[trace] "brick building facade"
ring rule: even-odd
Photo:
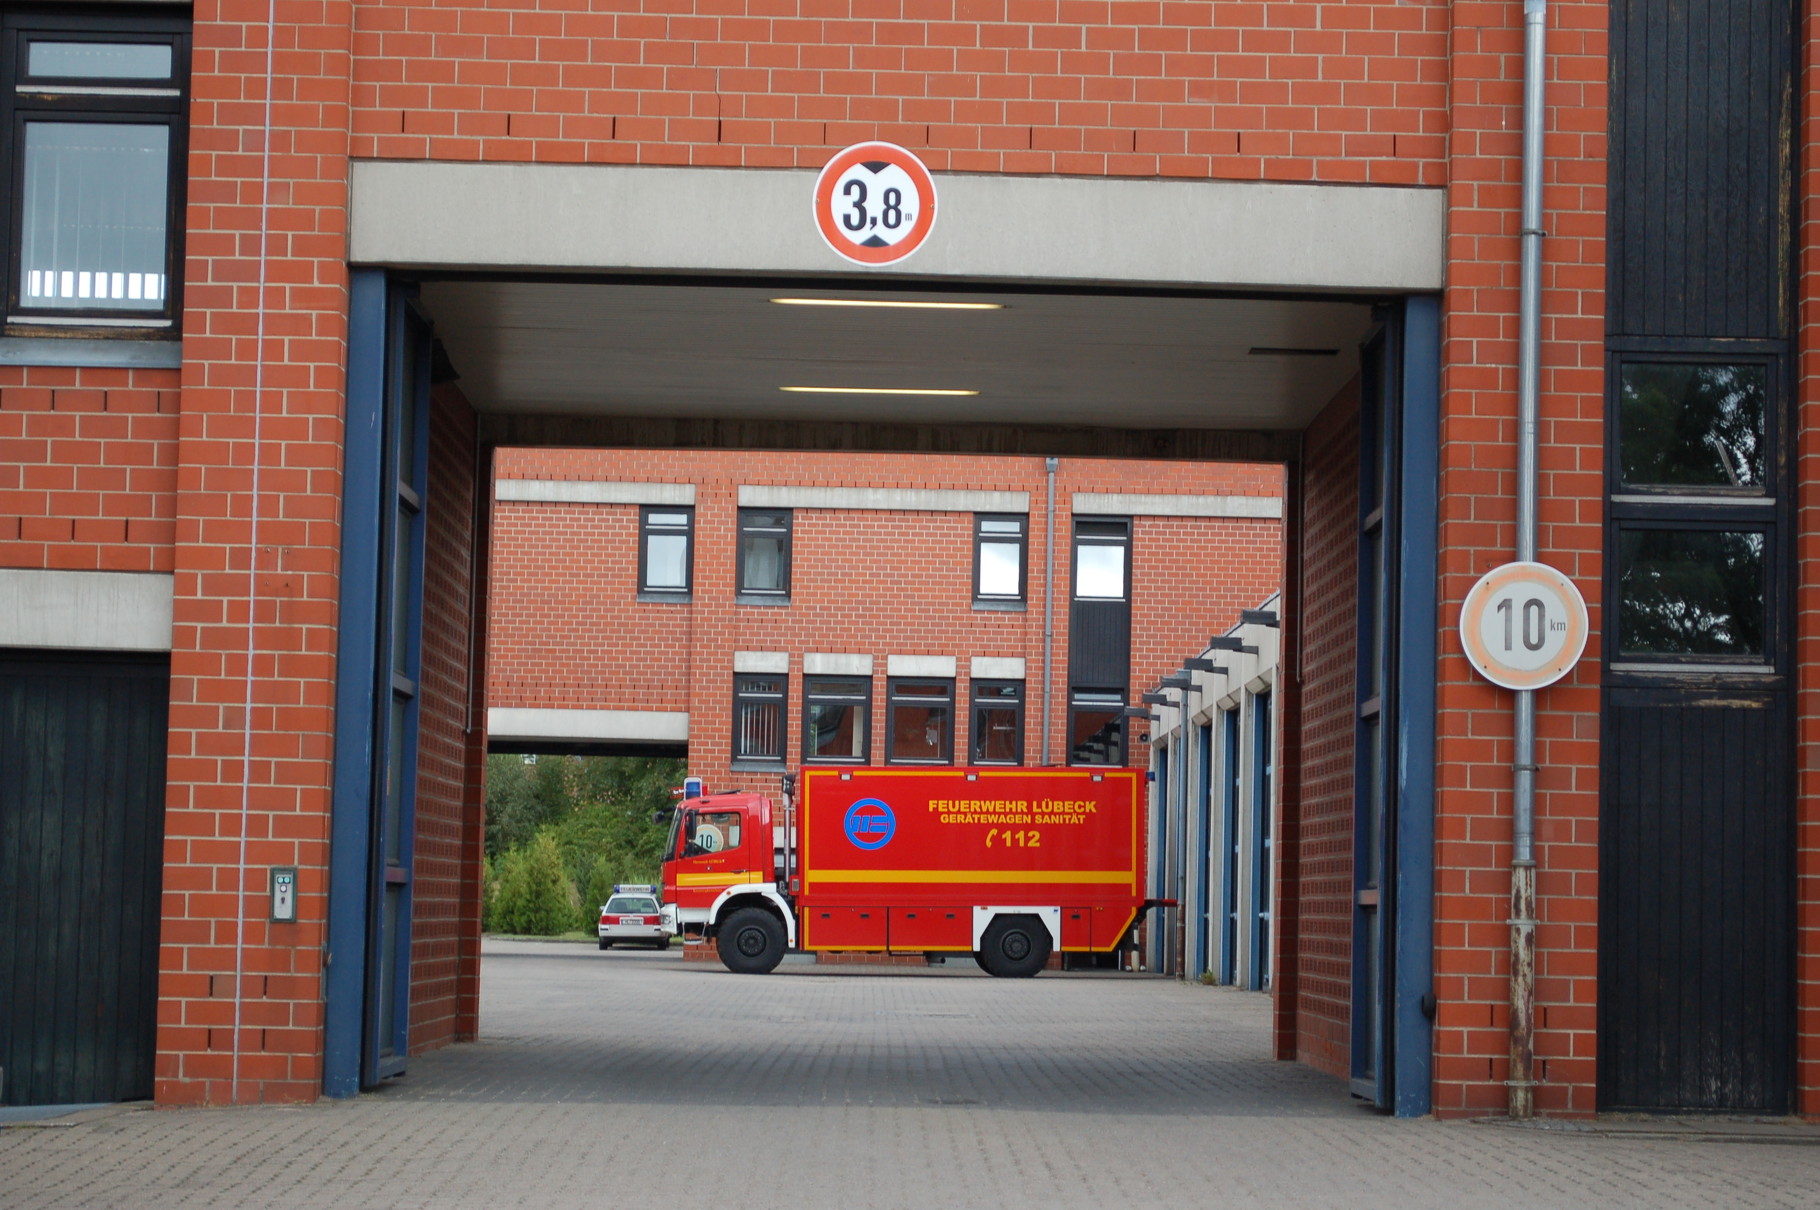
[[[902,5],[594,2],[453,4],[200,0],[192,5],[12,5],[2,31],[8,311],[0,346],[0,637],[12,727],[112,728],[102,690],[57,714],[70,686],[158,673],[169,693],[134,717],[167,742],[132,754],[152,806],[116,820],[120,797],[61,789],[4,809],[88,820],[163,904],[151,947],[108,993],[144,1054],[80,1089],[15,1079],[48,1023],[9,1036],[8,1095],[219,1104],[348,1094],[475,1027],[490,450],[515,446],[1128,458],[1285,464],[1277,900],[1277,1046],[1401,1112],[1487,1113],[1507,1104],[1515,751],[1511,696],[1473,674],[1454,630],[1467,589],[1516,545],[1523,12],[1545,19],[1538,558],[1573,577],[1589,605],[1593,640],[1573,673],[1537,698],[1535,1105],[1546,1114],[1648,1108],[1820,1113],[1820,843],[1816,567],[1816,16],[1811,3],[1625,7],[1598,1]],[[917,152],[942,185],[941,220],[913,260],[857,270],[820,242],[809,216],[814,171],[845,145],[880,138]],[[1718,478],[1689,438],[1667,471],[1625,443],[1668,406],[1746,420]],[[920,311],[782,319],[778,293],[1000,307],[972,328]],[[33,950],[63,995],[92,995],[80,956],[15,910],[0,952]],[[1651,632],[1678,603],[1713,614],[1715,585],[1760,585],[1692,639]],[[799,386],[966,389],[962,402],[781,394]],[[112,211],[60,208],[39,190],[56,165]],[[296,918],[272,919],[271,871],[296,871]],[[1364,763],[1360,737],[1384,724],[1405,760]],[[1703,880],[1686,880],[1640,837],[1672,838]],[[8,897],[56,916],[54,877]],[[1395,674],[1388,697],[1362,693],[1383,652]],[[1384,533],[1402,563],[1367,563]],[[0,744],[49,763],[46,741]],[[1362,883],[1387,852],[1394,880]]]
[[[1280,467],[1057,460],[1052,545],[1045,459],[509,449],[496,455],[488,649],[489,734],[494,749],[687,750],[691,771],[709,784],[779,792],[781,775],[806,763],[1145,763],[1121,712],[1173,664],[1174,652],[1234,623],[1243,605],[1269,596],[1282,576]],[[641,544],[667,539],[640,521],[674,508],[688,541],[686,588],[654,591],[645,578],[667,574],[640,561]],[[1072,672],[1071,605],[1077,598],[1125,604],[1123,632],[1083,637],[1109,649],[1082,651],[1093,672]],[[1126,532],[1103,548],[1123,564],[1108,583],[1075,587],[1077,515]],[[930,709],[942,710],[940,741],[902,745],[892,719],[937,726]],[[929,707],[893,693],[899,681],[933,694]],[[1121,674],[1107,677],[1102,664],[1126,653]]]

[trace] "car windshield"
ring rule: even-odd
[[[638,896],[617,896],[610,899],[606,906],[605,910],[609,912],[634,913],[655,913],[659,910],[656,902],[653,898]]]

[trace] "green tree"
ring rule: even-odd
[[[522,756],[500,755],[489,759],[487,851],[498,892],[487,899],[503,906],[488,911],[487,928],[496,931],[525,931],[506,924],[519,919],[527,893],[522,883],[526,850],[545,839],[553,846],[571,905],[567,927],[593,928],[598,908],[618,883],[656,883],[660,875],[661,850],[675,806],[671,792],[687,772],[685,762],[676,759],[624,757],[540,757],[528,765]]]
[[[576,757],[540,756],[528,762],[525,756],[509,754],[488,757],[486,808],[486,852],[496,856],[527,843],[539,829],[559,821],[573,809],[576,799],[574,786]]]
[[[575,928],[577,917],[577,899],[574,885],[564,868],[561,854],[552,832],[541,831],[527,844],[506,852],[495,865],[496,875],[486,905],[486,926],[490,931],[543,936],[558,934]]]

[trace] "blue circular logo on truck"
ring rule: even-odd
[[[895,814],[886,803],[876,797],[857,800],[848,810],[844,819],[844,831],[851,843],[864,850],[876,850],[885,846],[895,835]]]

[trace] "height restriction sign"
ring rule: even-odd
[[[814,214],[818,229],[831,248],[842,257],[860,264],[885,266],[912,254],[925,240],[936,218],[936,190],[930,172],[914,154],[895,145],[878,141],[852,145],[833,157],[818,176],[814,196]]]
[[[1582,595],[1569,578],[1552,567],[1536,562],[1511,562],[1487,572],[1468,593],[1462,607],[1460,631],[1466,655],[1476,670],[1493,683],[1516,691],[1543,688],[1566,675],[1583,653],[1588,633],[1588,616]]]

